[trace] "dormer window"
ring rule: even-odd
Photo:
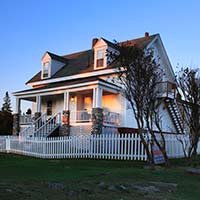
[[[96,68],[104,67],[104,50],[98,50],[97,53],[96,64]]]
[[[105,68],[106,66],[107,61],[105,53],[106,52],[106,48],[100,48],[102,49],[97,49],[95,50],[95,54],[94,69],[96,69]]]
[[[50,75],[50,62],[47,62],[43,63],[43,78],[48,78]]]

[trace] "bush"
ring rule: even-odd
[[[13,121],[13,117],[11,113],[6,111],[0,111],[0,135],[11,135],[12,133]]]

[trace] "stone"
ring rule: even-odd
[[[91,189],[84,187],[82,189],[81,187],[81,192],[83,192],[91,194],[92,193]]]
[[[123,185],[120,185],[118,186],[121,191],[125,192],[129,192],[128,187],[127,187]]]
[[[105,172],[103,173],[99,173],[98,176],[106,176],[112,174],[109,172]]]
[[[49,182],[48,185],[49,188],[54,189],[59,189],[63,190],[65,187],[63,183],[55,182]]]
[[[71,191],[68,192],[67,195],[69,198],[73,198],[77,196],[78,195],[77,192],[71,190]]]
[[[187,167],[186,172],[191,174],[200,175],[200,168],[188,168]]]
[[[144,193],[153,193],[160,192],[160,190],[154,186],[135,186],[134,188]]]
[[[103,109],[101,108],[93,108],[92,111],[92,134],[98,135],[102,134],[103,120]]]
[[[159,187],[167,188],[171,187],[169,188],[177,188],[178,184],[174,183],[160,182],[149,182],[149,183]]]
[[[98,187],[105,188],[106,185],[105,182],[101,182],[97,185],[100,186]]]
[[[5,189],[7,190],[5,191],[10,193],[14,191],[11,189]]]
[[[107,188],[107,190],[111,191],[116,192],[118,191],[117,187],[114,185],[109,185]]]
[[[63,124],[70,125],[70,111],[68,110],[63,110],[62,121]]]
[[[70,111],[68,110],[63,110],[62,120],[62,124],[59,129],[59,136],[69,136],[70,134]]]

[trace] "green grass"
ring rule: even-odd
[[[143,168],[144,163],[129,161],[117,161],[95,160],[45,160],[6,154],[0,154],[0,200],[23,199],[37,200],[70,199],[70,200],[77,199],[101,199],[105,200],[110,199],[122,200],[137,199],[156,199],[160,200],[167,199],[173,199],[187,200],[200,199],[200,176],[192,175],[185,173],[185,167],[180,167],[184,162],[184,160],[173,161],[173,167],[167,169],[160,167],[153,171],[148,169]],[[145,193],[129,187],[132,184],[149,185],[151,181],[174,183],[178,184],[177,188],[171,191],[167,188],[161,189],[160,191],[152,193]],[[117,186],[122,185],[129,189],[126,191],[122,191],[118,189],[115,191],[108,189],[112,185]],[[105,183],[103,187],[98,186],[101,182]],[[59,187],[55,187],[57,183]]]

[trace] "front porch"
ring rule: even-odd
[[[80,92],[69,94],[69,102],[70,120],[70,124],[83,123],[91,123],[92,121],[92,108],[93,108],[92,104],[93,100],[92,93],[91,91],[83,92],[83,94],[80,90]],[[33,98],[29,99],[23,99],[25,100],[32,101],[33,103],[32,111],[36,114],[36,111],[42,114],[46,113],[48,118],[50,118],[56,114],[57,113],[62,113],[61,104],[65,102],[63,96],[63,101],[61,98],[62,95],[50,95],[48,96],[41,96],[41,100],[38,102],[42,104],[38,106],[37,106],[37,102],[32,100],[34,99]],[[110,92],[103,92],[102,96],[103,122],[107,125],[113,125],[117,126],[120,125],[120,113],[116,112],[112,112],[112,110],[117,110],[112,107],[110,107],[110,101],[114,101],[114,98],[118,98],[118,95],[114,94]],[[23,113],[20,117],[20,124],[23,125],[27,125],[33,122],[34,120],[35,114],[25,114]],[[37,107],[42,107],[41,108],[41,110],[36,110]],[[35,99],[37,99],[36,96]],[[64,109],[64,104],[63,107]]]
[[[66,90],[56,90],[56,89],[51,92],[37,92],[36,94],[32,94],[20,95],[16,96],[16,112],[19,116],[19,125],[22,130],[29,126],[39,117],[46,114],[46,120],[50,119],[57,114],[60,113],[62,114],[67,112],[69,120],[64,121],[65,114],[61,118],[59,122],[60,126],[66,125],[71,127],[84,126],[91,127],[90,132],[94,131],[94,123],[101,123],[102,126],[107,126],[116,127],[120,126],[121,121],[120,116],[121,111],[122,113],[121,96],[119,93],[119,88],[109,85],[105,85],[99,84],[93,84],[86,87],[71,88]],[[20,111],[21,105],[22,100],[31,101],[32,103],[32,114],[26,115],[25,114],[21,115]],[[94,110],[98,110],[99,113],[96,114]],[[69,135],[74,135],[71,131]],[[99,117],[102,118],[99,122]]]

